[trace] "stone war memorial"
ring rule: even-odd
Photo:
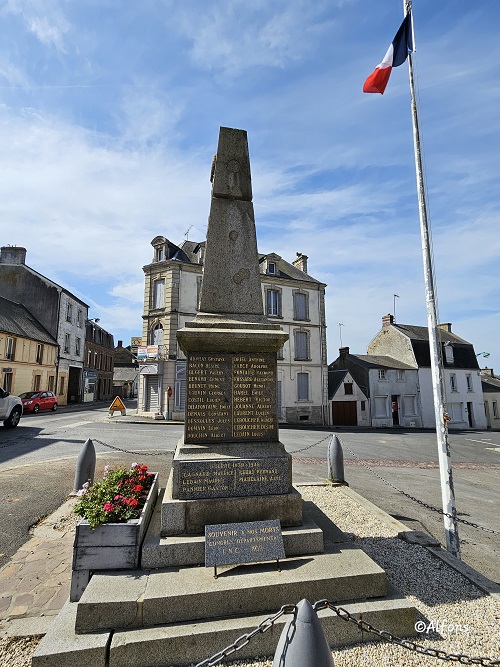
[[[292,459],[279,439],[277,412],[277,353],[289,336],[277,324],[269,322],[264,314],[258,260],[247,133],[243,130],[222,127],[211,171],[212,190],[199,313],[177,333],[178,341],[187,358],[186,407],[184,434],[176,448],[168,481],[153,514],[143,545],[138,570],[95,571],[79,601],[66,604],[36,652],[32,665],[73,666],[78,658],[85,664],[115,667],[152,667],[196,664],[215,654],[286,605],[296,605],[304,598],[312,602],[325,598],[401,637],[414,634],[415,608],[388,585],[386,573],[330,521],[314,504],[305,502],[292,482]],[[330,644],[340,646],[363,640],[358,628],[341,620],[331,612],[323,612],[321,623]],[[287,616],[279,618],[276,631],[261,634],[231,657],[237,660],[273,654]]]

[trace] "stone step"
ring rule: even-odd
[[[200,567],[172,568],[161,570],[98,573],[94,575],[81,598],[77,608],[76,633],[87,633],[109,629],[127,629],[226,616],[269,612],[293,600],[298,601],[303,598],[315,600],[325,597],[334,601],[359,600],[387,595],[387,580],[385,572],[360,549],[348,544],[331,546],[328,552],[319,555],[290,558],[280,562],[281,571],[277,570],[276,562],[239,566],[221,570],[217,580],[213,575],[213,569]]]
[[[252,631],[266,618],[279,610],[279,606],[275,607],[270,614],[244,616],[206,621],[195,621],[112,633],[104,632],[87,635],[76,635],[74,627],[77,603],[68,603],[51,625],[48,632],[39,645],[32,659],[32,667],[73,667],[77,664],[99,667],[158,667],[166,665],[182,666],[200,662],[231,644],[240,636]],[[408,601],[392,591],[388,597],[341,605],[356,618],[362,618],[377,628],[386,630],[398,636],[406,637],[415,636],[416,610]],[[323,628],[331,647],[341,647],[371,640],[372,636],[361,632],[356,625],[344,621],[328,610],[323,610],[318,613]],[[284,624],[291,618],[285,615],[276,621],[274,629],[263,634],[259,634],[231,658],[238,660],[273,655]],[[290,604],[300,600],[288,600]]]
[[[205,540],[204,535],[186,535],[161,537],[161,517],[162,507],[161,503],[157,503],[142,547],[141,568],[146,569],[154,569],[181,566],[204,565],[205,559]],[[311,503],[304,503],[304,512],[303,525],[295,528],[282,528],[282,534],[285,553],[287,557],[309,554],[317,554],[323,552],[324,547],[323,538],[323,532],[311,518],[306,508]],[[337,528],[337,541],[348,541],[347,537]]]

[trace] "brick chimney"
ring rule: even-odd
[[[118,345],[116,346],[121,348],[123,346],[123,342],[122,340],[118,340]]]
[[[0,248],[0,263],[6,264],[25,265],[26,251],[25,247],[9,246],[4,246]]]
[[[345,358],[349,353],[349,347],[342,347],[340,348],[339,349],[339,354],[341,358]]]
[[[382,326],[383,328],[388,327],[393,324],[394,320],[394,316],[390,314],[388,314],[382,317]]]
[[[297,252],[297,256],[296,258],[292,263],[295,267],[307,274],[307,264],[308,256],[301,254],[303,253]]]
[[[442,330],[447,332],[450,333],[452,332],[452,324],[450,323],[441,323],[443,324],[438,324],[438,328],[442,329]]]

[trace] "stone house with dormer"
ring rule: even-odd
[[[439,324],[439,338],[445,393],[445,407],[450,417],[449,427],[457,429],[483,429],[487,426],[480,372],[476,355],[472,344],[453,333],[450,323]],[[387,315],[382,318],[382,328],[368,346],[368,355],[387,355],[413,368],[418,370],[418,389],[422,412],[422,427],[435,428],[434,401],[433,397],[429,340],[428,328],[414,325],[396,324],[392,315]]]
[[[140,414],[178,419],[184,419],[186,358],[177,343],[176,332],[196,316],[200,295],[206,242],[185,241],[178,247],[162,235],[152,239],[153,261],[144,267],[145,281],[142,341],[137,354],[140,364],[139,396],[138,409]],[[325,307],[324,303],[325,285],[308,274],[307,257],[299,253],[291,264],[273,253],[259,256],[263,302],[266,315],[270,320],[277,321],[289,335],[289,339],[278,355],[278,413],[281,422],[320,425],[328,423],[327,404],[328,400]]]

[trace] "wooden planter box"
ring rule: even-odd
[[[86,587],[93,571],[101,570],[134,569],[140,567],[140,556],[142,543],[153,511],[158,497],[158,473],[154,473],[154,480],[139,518],[130,520],[125,523],[109,523],[100,525],[96,529],[92,529],[86,519],[81,519],[77,525],[74,543],[70,600],[78,601]]]

